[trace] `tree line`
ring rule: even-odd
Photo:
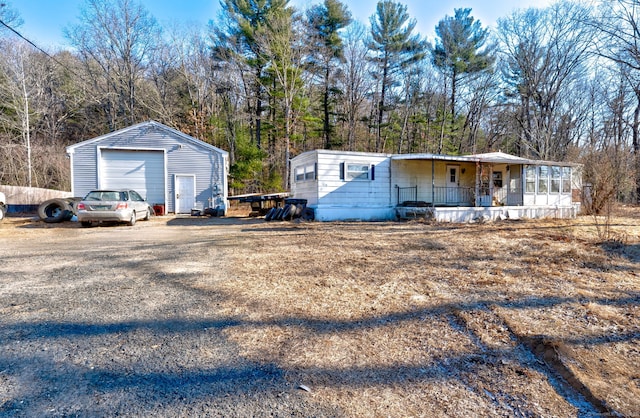
[[[353,19],[347,5],[339,0],[327,0],[300,11],[284,0],[221,0],[221,15],[202,28],[176,25],[164,27],[136,0],[84,0],[77,21],[63,30],[71,49],[47,52],[20,36],[21,16],[9,3],[0,6],[0,184],[70,189],[65,147],[151,118],[230,152],[230,194],[287,190],[290,158],[315,148],[370,152],[462,154],[501,151],[534,159],[584,162],[584,181],[590,184],[594,200],[609,198],[637,202],[640,191],[640,2],[636,0],[606,0],[590,6],[564,0],[545,8],[520,9],[498,20],[495,30],[483,26],[466,7],[440,19],[432,41],[416,32],[416,21],[400,1],[380,0],[367,25]]]

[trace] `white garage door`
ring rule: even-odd
[[[159,151],[118,150],[101,149],[101,167],[100,188],[131,189],[138,191],[149,203],[164,203],[165,199],[164,158],[164,153]]]

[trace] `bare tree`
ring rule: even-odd
[[[625,80],[631,88],[635,97],[635,105],[632,119],[630,123],[632,128],[632,146],[631,151],[634,155],[636,178],[635,202],[640,202],[640,77],[638,73],[640,69],[640,3],[636,0],[613,0],[608,2],[603,2],[599,19],[595,21],[595,25],[601,35],[597,46],[599,55],[617,63]]]
[[[353,151],[357,149],[356,144],[357,123],[361,116],[362,108],[371,89],[372,85],[371,80],[368,74],[370,71],[369,63],[367,60],[368,49],[366,47],[366,33],[367,29],[359,22],[355,22],[350,25],[345,34],[344,62],[342,65],[342,77],[341,88],[344,92],[344,99],[342,103],[343,109],[342,113],[345,113],[347,137],[346,146],[347,150]]]
[[[7,39],[0,42],[0,48],[4,59],[0,60],[0,100],[3,110],[0,114],[0,122],[5,132],[18,134],[21,139],[21,143],[25,150],[26,155],[24,160],[26,164],[25,172],[24,185],[31,187],[33,171],[32,164],[32,148],[31,143],[32,125],[36,107],[33,102],[39,99],[42,94],[42,87],[37,81],[36,71],[32,63],[35,54],[30,54],[31,48],[23,42],[14,42]],[[10,147],[15,144],[9,142],[5,146]],[[22,177],[18,173],[14,173],[17,179]]]
[[[545,9],[530,9],[516,12],[509,17],[499,20],[499,36],[502,42],[503,60],[502,64],[503,78],[508,86],[509,97],[518,101],[517,120],[519,124],[520,135],[516,153],[549,160],[562,160],[566,154],[567,147],[571,142],[571,138],[565,136],[561,125],[572,118],[571,109],[564,106],[563,96],[569,93],[575,82],[584,76],[585,62],[588,56],[594,33],[586,23],[590,17],[590,10],[583,6],[565,1],[557,3]]]
[[[79,23],[66,29],[65,34],[77,52],[85,66],[87,77],[92,83],[91,87],[108,123],[109,130],[114,130],[123,124],[132,124],[144,115],[143,109],[139,108],[137,88],[142,80],[145,68],[156,49],[161,29],[154,18],[138,3],[133,0],[85,0],[85,6],[81,11]]]

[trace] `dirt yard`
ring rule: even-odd
[[[237,218],[159,217],[133,226],[82,228],[76,223],[46,224],[26,218],[6,218],[0,228],[0,416],[185,416],[414,417],[453,416],[589,417],[612,416],[640,417],[640,208],[631,208],[613,219],[604,244],[598,236],[595,219],[587,216],[574,221],[511,221],[483,224],[265,222],[259,219]]]

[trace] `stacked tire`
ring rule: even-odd
[[[285,201],[285,205],[282,207],[275,207],[270,209],[265,216],[265,221],[290,221],[295,219],[314,220],[314,212],[312,208],[306,207],[306,200],[296,199],[290,199],[289,201]]]
[[[44,202],[38,207],[38,215],[45,223],[57,223],[71,220],[74,213],[73,204],[77,199],[67,199],[58,198],[54,199],[51,199]]]

